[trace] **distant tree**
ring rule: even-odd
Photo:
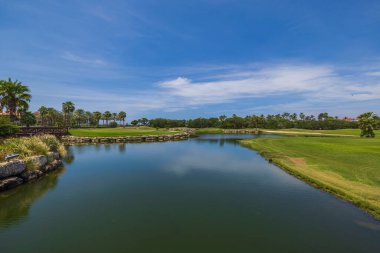
[[[66,127],[70,126],[71,120],[71,116],[72,114],[75,110],[75,106],[73,102],[69,101],[62,103],[62,111],[64,115],[64,123]]]
[[[46,123],[46,118],[48,114],[48,108],[44,106],[41,106],[38,110],[40,117],[42,127],[43,126],[45,126],[47,122]]]
[[[294,113],[290,115],[290,118],[292,121],[296,121],[297,119],[297,113]]]
[[[367,137],[373,138],[375,137],[374,128],[374,127],[376,123],[376,119],[377,115],[372,112],[367,112],[358,116],[359,122],[359,126],[361,130],[361,137]]]
[[[252,117],[251,115],[251,119],[256,129],[257,132],[258,130],[259,123],[261,123],[261,118],[259,116],[253,115]]]
[[[118,114],[116,113],[112,113],[112,119],[115,123],[118,118]]]
[[[147,126],[149,124],[149,120],[146,118],[141,118],[139,121],[140,124],[144,126]]]
[[[105,113],[104,111],[103,118],[105,119],[106,123],[107,127],[108,125],[109,118],[110,120],[112,116],[111,112],[107,111]]]
[[[305,120],[305,115],[302,111],[299,115],[299,116],[302,121]]]
[[[134,126],[138,125],[139,121],[137,120],[133,120],[132,122],[131,120],[131,124]]]
[[[127,115],[126,112],[122,111],[118,113],[118,119],[123,122],[123,125],[125,125],[125,119]]]
[[[93,113],[93,116],[97,126],[99,126],[99,122],[102,117],[102,114],[99,112],[97,111]]]
[[[92,112],[88,111],[86,111],[85,114],[86,118],[86,122],[88,126],[92,125],[94,122],[94,117]]]
[[[30,127],[31,125],[35,125],[36,123],[36,119],[35,115],[31,112],[25,112],[21,114],[21,116],[20,120],[21,124],[27,126],[25,127]]]
[[[84,110],[82,109],[77,109],[74,113],[74,120],[77,126],[81,126],[82,123],[86,122],[86,114]]]
[[[50,107],[51,108],[47,108],[47,115],[46,117],[47,125],[54,126],[58,126],[67,127],[63,113],[60,112],[55,109]]]
[[[17,118],[16,113],[21,107],[24,112],[29,108],[29,103],[31,98],[30,89],[17,80],[13,82],[10,77],[8,80],[0,80],[0,102],[1,108],[6,107],[9,112],[11,122],[15,122]]]
[[[321,113],[318,115],[318,119],[319,121],[326,120],[330,117],[329,116],[327,112],[323,112],[325,113]]]

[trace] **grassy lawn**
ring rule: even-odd
[[[360,129],[346,129],[328,130],[315,130],[297,129],[284,129],[283,131],[297,132],[304,133],[312,133],[331,134],[337,134],[348,135],[352,135],[360,137]],[[380,136],[380,130],[375,130],[377,137]]]
[[[199,128],[201,129],[197,129],[196,132],[198,134],[219,134],[223,133],[223,129],[219,128]]]
[[[282,138],[261,138],[241,141],[242,145],[258,151],[265,157],[289,172],[315,186],[332,193],[355,204],[373,214],[375,217],[380,218],[380,139],[366,139],[350,137],[343,138],[337,137],[286,137]]]
[[[159,129],[147,127],[143,127],[135,128],[128,127],[126,128],[97,128],[75,129],[71,129],[69,130],[70,134],[74,136],[85,137],[111,137],[130,136],[134,136],[155,135],[169,135],[181,133],[182,132],[174,131],[169,131],[165,129]]]

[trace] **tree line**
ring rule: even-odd
[[[109,111],[102,112],[96,111],[94,112],[86,111],[83,109],[76,109],[74,103],[70,101],[62,103],[62,111],[59,111],[54,108],[50,107],[41,106],[38,110],[40,121],[41,126],[53,126],[70,127],[74,127],[93,126],[98,127],[101,125],[111,127],[115,127],[119,125],[125,125],[125,121],[127,114],[124,110],[117,113],[113,113]],[[102,121],[102,124],[99,123]]]
[[[5,128],[10,129],[10,125],[18,124],[19,125],[29,126],[37,124],[43,126],[71,127],[92,126],[99,126],[102,119],[102,125],[113,127],[120,125],[125,125],[125,121],[127,114],[123,110],[117,113],[113,113],[109,111],[102,113],[98,111],[92,112],[86,111],[82,109],[76,109],[74,102],[68,101],[63,103],[61,111],[54,109],[56,108],[42,106],[38,109],[37,118],[36,114],[29,111],[29,103],[32,97],[29,88],[17,80],[13,81],[10,77],[8,80],[0,80],[0,114],[8,116],[9,117],[2,117],[1,124]],[[13,126],[12,129],[16,129]]]
[[[288,113],[286,112],[282,114],[253,115],[242,117],[238,116],[235,114],[230,117],[223,115],[218,117],[204,118],[198,118],[187,120],[178,120],[159,118],[149,120],[145,125],[163,128],[183,127],[200,128],[209,128],[211,127],[229,129],[256,128],[275,129],[298,128],[314,130],[330,130],[348,128],[358,128],[359,124],[357,120],[348,118],[340,119],[337,117],[333,117],[326,113],[321,113],[316,116],[312,115],[307,115],[303,113]],[[142,124],[143,120],[136,120],[137,124]]]

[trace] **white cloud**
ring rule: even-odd
[[[380,76],[380,71],[375,71],[371,72],[367,72],[366,74],[369,76]]]
[[[380,99],[380,81],[367,81],[364,83],[360,76],[348,77],[341,76],[332,66],[300,64],[297,65],[277,65],[267,66],[250,71],[234,72],[230,75],[224,73],[223,78],[206,82],[201,82],[193,81],[185,77],[181,77],[171,80],[160,82],[159,86],[172,96],[181,97],[186,100],[188,104],[194,105],[215,104],[236,101],[237,99],[251,97],[264,97],[276,95],[286,95],[297,94],[302,96],[306,99],[311,99],[323,101],[329,100],[337,102],[343,101]]]

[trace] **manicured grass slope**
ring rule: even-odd
[[[378,218],[380,218],[380,139],[373,139],[329,137],[285,137],[283,138],[262,138],[240,141],[243,145],[259,151],[263,156],[272,161],[289,172],[320,188],[333,193],[359,206],[368,211]]]
[[[360,137],[360,129],[346,129],[328,130],[315,130],[297,129],[285,129],[282,131],[300,132],[304,133],[305,132],[315,133],[330,134],[337,134],[348,135],[352,135]],[[375,130],[376,137],[380,137],[380,130]]]
[[[129,136],[133,136],[154,135],[169,135],[181,133],[182,132],[170,131],[169,131],[165,129],[160,129],[156,130],[155,128],[142,127],[144,128],[104,128],[82,129],[70,129],[69,131],[71,135],[82,137],[108,137]]]
[[[351,135],[356,137],[360,137],[360,129],[349,129],[327,130],[318,130],[298,129],[293,128],[291,129],[278,129],[274,130],[270,129],[259,129],[264,133],[268,131],[268,133],[274,134],[278,133],[279,134],[293,135],[293,133],[297,135],[309,135],[314,136],[317,134],[321,134],[318,136],[321,136],[325,134],[328,135]],[[223,129],[221,128],[201,128],[196,130],[197,135],[198,134],[218,134],[223,133]],[[375,130],[376,136],[376,138],[380,138],[380,130]],[[243,130],[256,130],[251,128],[246,128],[248,129],[240,129]]]
[[[198,134],[218,134],[223,133],[223,129],[221,128],[199,128],[201,129],[197,129],[196,132]]]

